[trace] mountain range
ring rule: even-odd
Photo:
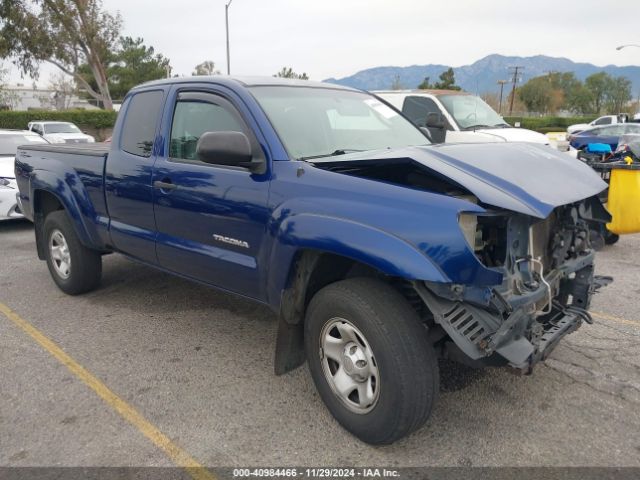
[[[634,97],[640,93],[640,66],[621,66],[609,65],[602,67],[587,63],[578,63],[565,58],[540,55],[527,57],[509,56],[493,54],[476,61],[472,64],[453,68],[457,85],[470,92],[482,93],[499,91],[498,80],[511,80],[512,76],[509,66],[523,66],[521,83],[537,76],[544,75],[550,72],[574,72],[578,79],[583,80],[591,74],[604,71],[613,76],[624,76],[632,80]],[[389,89],[397,77],[403,88],[416,88],[427,76],[433,84],[442,72],[448,69],[448,65],[428,64],[403,67],[395,66],[382,66],[365,69],[345,78],[329,78],[324,81],[367,90]],[[505,84],[505,92],[511,87]]]

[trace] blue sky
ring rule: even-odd
[[[457,66],[468,64],[491,53],[526,56],[540,54],[566,57],[572,60],[597,64],[640,65],[640,47],[615,51],[617,44],[640,43],[640,0],[538,0],[534,2],[526,0],[451,0],[447,2],[418,0],[233,0],[230,10],[231,54],[232,73],[270,75],[287,65],[318,80],[332,76],[341,77],[372,66],[439,63]],[[136,0],[104,0],[105,9],[120,12],[124,19],[124,34],[140,37],[170,59],[175,73],[189,75],[196,64],[211,58],[222,72],[226,71],[224,16],[225,0],[155,0],[151,2]],[[44,68],[39,83],[46,83],[52,68]],[[12,68],[12,82],[20,78],[16,70]]]

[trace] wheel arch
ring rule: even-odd
[[[365,277],[381,279],[387,283],[393,288],[392,281],[400,278],[391,276],[369,264],[363,262],[356,259],[330,252],[311,249],[300,249],[296,253],[288,274],[286,287],[282,292],[280,304],[275,356],[275,374],[280,375],[293,370],[304,363],[305,359],[304,342],[304,319],[308,305],[316,293],[326,286],[348,278]]]

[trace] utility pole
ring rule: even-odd
[[[233,0],[229,0],[229,1],[225,6],[225,14],[226,36],[226,43],[227,65],[227,75],[230,75],[230,57],[229,34],[229,30],[228,11],[231,4]]]
[[[512,115],[515,97],[516,85],[519,79],[518,75],[519,71],[523,70],[525,66],[510,66],[509,69],[513,71],[512,84],[512,89],[510,102],[510,106],[509,115]]]
[[[501,115],[502,102],[503,98],[503,89],[505,84],[509,82],[506,80],[498,80],[497,82],[500,86],[499,106],[499,112],[497,112]]]

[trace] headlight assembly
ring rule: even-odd
[[[472,213],[466,213],[464,212],[459,214],[458,222],[465,238],[470,247],[474,250],[476,249],[477,229],[478,222],[477,215]]]

